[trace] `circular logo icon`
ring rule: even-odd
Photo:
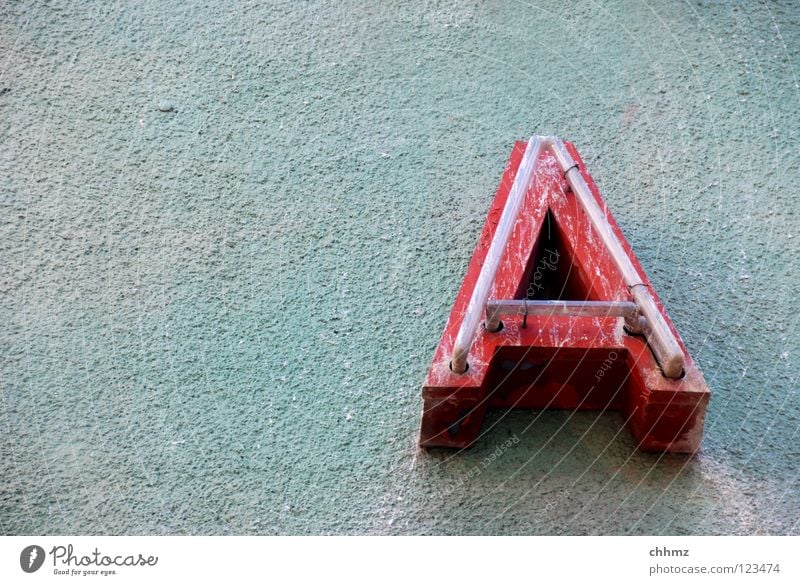
[[[45,551],[41,546],[35,545],[30,545],[23,549],[20,555],[20,565],[23,571],[27,573],[32,573],[38,570],[43,565],[45,558]]]

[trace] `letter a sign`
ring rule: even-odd
[[[479,439],[486,408],[564,409],[604,411],[620,410],[639,448],[646,451],[692,453],[699,449],[710,392],[622,232],[610,212],[574,146],[554,137],[536,136],[515,145],[423,386],[423,410],[419,442],[424,447],[466,448]]]

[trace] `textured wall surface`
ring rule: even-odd
[[[0,533],[224,533],[591,533],[800,533],[799,229],[800,9],[790,1],[410,2],[389,12],[373,2],[145,2],[2,2],[0,15]],[[696,458],[639,454],[617,414],[518,411],[493,415],[479,444],[471,451],[423,453],[414,448],[420,409],[419,389],[514,140],[536,133],[554,133],[575,142],[713,390],[702,453]]]

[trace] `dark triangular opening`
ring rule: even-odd
[[[595,300],[586,283],[590,282],[584,273],[583,268],[574,261],[563,230],[559,225],[550,209],[547,210],[523,280],[523,284],[517,292],[516,299],[540,300]]]

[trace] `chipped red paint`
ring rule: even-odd
[[[527,143],[516,142],[421,392],[424,404],[419,441],[423,447],[468,447],[478,439],[486,408],[620,410],[641,450],[692,453],[699,449],[710,391],[654,291],[655,302],[685,353],[684,376],[680,379],[668,379],[662,373],[643,337],[625,332],[622,318],[567,317],[528,317],[524,328],[522,315],[504,317],[502,330],[493,333],[480,328],[470,349],[468,372],[456,375],[448,368],[454,342]],[[544,290],[543,280],[550,279],[557,289],[544,298],[629,301],[633,300],[616,266],[569,187],[552,154],[545,150],[526,194],[490,294],[491,299],[519,299]],[[645,285],[652,286],[572,144],[565,143],[602,210]]]

